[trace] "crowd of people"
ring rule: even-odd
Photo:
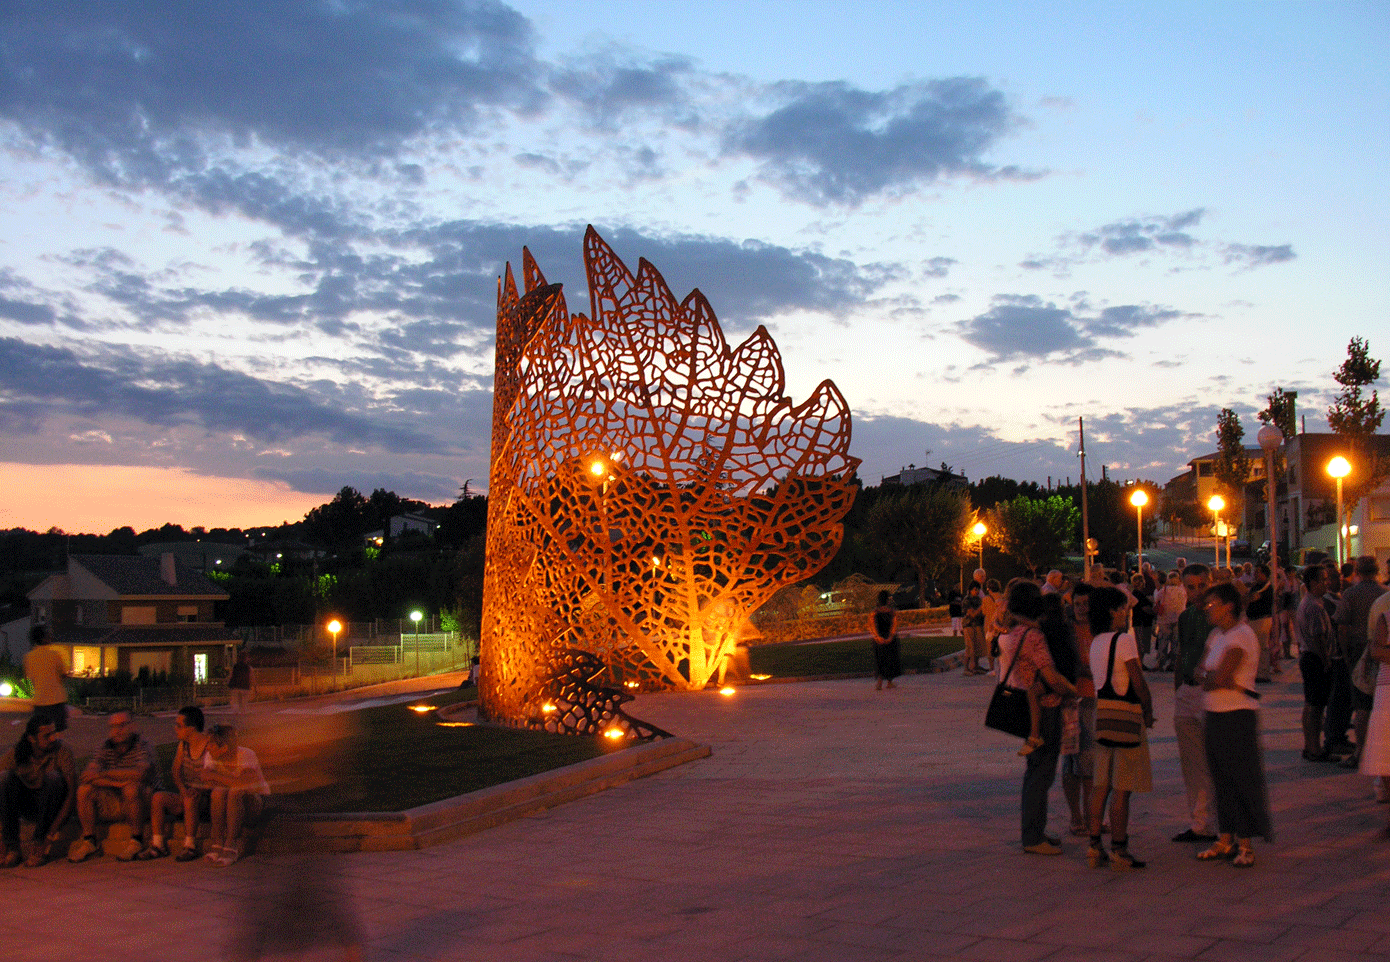
[[[1390,657],[1387,627],[1390,599],[1374,558],[1363,557],[1341,566],[1331,562],[1278,570],[1259,564],[1223,568],[1183,562],[1165,575],[1148,566],[1128,577],[1093,565],[1088,578],[1075,583],[1054,570],[1041,582],[1018,578],[1002,590],[979,570],[961,600],[959,629],[965,641],[965,674],[995,672],[1001,684],[1027,693],[1032,726],[1019,753],[1027,758],[1021,793],[1021,842],[1026,853],[1061,855],[1060,838],[1046,835],[1048,795],[1060,769],[1073,835],[1087,837],[1090,865],[1143,869],[1129,847],[1129,796],[1153,787],[1147,732],[1155,722],[1146,671],[1172,673],[1174,692],[1173,724],[1187,800],[1188,826],[1171,841],[1198,845],[1197,859],[1250,867],[1255,864],[1254,838],[1273,839],[1259,728],[1260,684],[1283,672],[1283,662],[1296,657],[1303,683],[1303,759],[1354,768],[1373,778],[1377,801],[1390,802],[1390,689],[1375,697],[1380,685],[1390,686],[1390,671],[1378,670]]]
[[[245,850],[247,829],[261,816],[270,791],[254,750],[239,744],[236,728],[220,723],[207,730],[203,709],[188,705],[174,717],[173,730],[177,743],[170,771],[173,789],[165,788],[158,756],[148,741],[135,730],[131,713],[119,710],[108,717],[108,735],[78,775],[70,748],[62,741],[59,720],[51,709],[33,712],[19,741],[0,761],[0,822],[3,826],[3,867],[43,865],[51,859],[71,816],[76,813],[82,833],[68,848],[67,860],[79,863],[105,851],[98,832],[102,823],[125,823],[130,837],[111,846],[110,853],[123,860],[151,860],[171,855],[169,827],[182,824],[184,838],[174,860],[184,862],[202,858],[220,867],[238,862]],[[34,823],[32,838],[22,844],[21,820]],[[200,852],[198,839],[203,822],[209,826],[207,842]]]

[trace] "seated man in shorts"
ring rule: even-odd
[[[270,791],[253,749],[239,746],[235,728],[228,725],[217,725],[211,730],[203,775],[211,793],[211,832],[206,859],[220,866],[231,866],[241,857],[245,847],[244,833],[246,826],[259,818]]]
[[[200,819],[210,819],[210,791],[203,778],[209,739],[204,733],[205,719],[202,710],[197,705],[181,708],[174,720],[174,731],[178,741],[171,769],[175,791],[159,791],[154,794],[151,805],[151,842],[137,857],[142,860],[161,858],[170,854],[165,838],[166,820],[182,817],[184,825],[184,845],[175,860],[183,863],[198,858],[196,837]]]
[[[80,779],[77,791],[77,809],[82,828],[82,837],[70,847],[68,859],[79,863],[102,851],[95,834],[99,815],[105,821],[125,821],[130,827],[131,839],[114,852],[118,859],[130,861],[144,850],[143,836],[147,821],[147,809],[158,782],[156,755],[149,742],[135,732],[130,712],[121,711],[111,714],[109,721],[109,737],[92,756]]]

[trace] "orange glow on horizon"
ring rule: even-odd
[[[184,468],[71,464],[41,465],[0,462],[0,529],[20,527],[43,532],[54,526],[68,533],[104,534],[126,525],[138,532],[171,523],[185,527],[226,528],[266,527],[301,520],[308,511],[332,499],[334,492],[316,494],[293,491],[285,483],[199,475]]]

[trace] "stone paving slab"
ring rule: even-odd
[[[1152,736],[1156,791],[1134,798],[1131,844],[1150,868],[1129,874],[1086,868],[1083,842],[1065,837],[1063,857],[1026,856],[1018,846],[1019,743],[981,726],[992,683],[955,674],[908,676],[892,691],[876,692],[866,679],[755,687],[725,699],[715,692],[641,696],[632,713],[713,749],[713,756],[471,836],[418,851],[320,856],[256,856],[224,870],[198,864],[97,862],[6,871],[0,878],[0,929],[9,959],[67,959],[94,954],[80,933],[102,932],[102,959],[224,958],[256,938],[287,953],[295,940],[318,945],[323,959],[332,933],[357,931],[366,959],[379,960],[916,960],[1366,960],[1390,958],[1390,846],[1374,837],[1387,820],[1365,777],[1299,758],[1300,689],[1296,683],[1268,685],[1261,708],[1277,842],[1258,846],[1259,865],[1248,871],[1196,862],[1195,848],[1166,841],[1184,827],[1182,790],[1171,723],[1171,686],[1150,674],[1159,719]],[[1053,791],[1052,831],[1066,836],[1067,818],[1059,787]]]

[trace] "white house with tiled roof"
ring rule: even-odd
[[[52,575],[28,593],[33,623],[49,625],[57,645],[66,650],[73,675],[100,675],[122,668],[136,675],[143,668],[186,675],[200,682],[230,667],[230,649],[239,640],[214,618],[215,603],[230,596],[202,574],[167,553],[157,557],[78,555],[69,557],[67,573]]]

